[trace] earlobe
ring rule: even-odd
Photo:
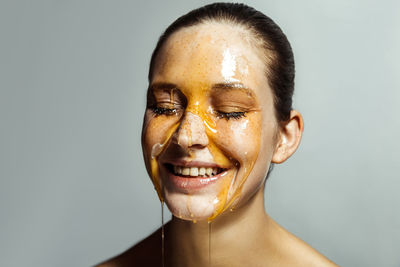
[[[282,125],[279,135],[279,137],[272,159],[272,163],[281,163],[285,161],[295,152],[298,147],[300,143],[304,126],[303,119],[301,115],[298,111],[292,109],[289,120]]]

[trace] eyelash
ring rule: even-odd
[[[176,114],[177,113],[177,109],[175,108],[172,109],[159,107],[152,107],[151,109],[153,112],[154,113],[158,116],[159,115],[167,115],[167,116]]]
[[[244,112],[230,112],[228,113],[217,111],[217,117],[219,118],[228,120],[233,119],[237,120],[241,118],[246,117],[246,113]],[[160,115],[166,115],[168,116],[173,115],[177,113],[177,109],[175,108],[172,109],[159,107],[152,107],[151,109],[157,116]]]
[[[246,117],[246,113],[244,112],[234,112],[226,113],[218,111],[217,114],[217,115],[219,118],[223,118],[227,120],[231,119],[235,119],[237,120],[241,118]]]

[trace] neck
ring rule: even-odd
[[[265,212],[263,190],[261,189],[253,198],[247,201],[246,205],[233,211],[227,211],[217,217],[210,224],[206,221],[199,221],[196,223],[179,219],[174,216],[167,227],[165,239],[166,262],[171,266],[230,266],[236,265],[240,262],[247,263],[241,266],[251,266],[248,259],[252,259],[250,253],[257,253],[266,242],[269,220]]]

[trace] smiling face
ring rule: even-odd
[[[273,96],[267,80],[263,52],[249,43],[249,30],[229,24],[213,22],[208,22],[182,29],[169,37],[157,56],[149,88],[147,108],[143,124],[142,143],[146,166],[161,200],[165,201],[172,213],[177,217],[189,220],[213,219],[228,208],[245,205],[248,199],[262,188],[268,168],[275,151],[278,127],[274,112]]]

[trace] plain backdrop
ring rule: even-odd
[[[43,1],[1,1],[0,9],[0,266],[90,266],[124,251],[160,226],[160,204],[144,167],[140,143],[141,124],[144,111],[149,59],[157,39],[166,26],[179,16],[210,1],[104,1]],[[400,266],[400,177],[399,173],[400,129],[400,1],[344,0],[327,1],[315,0],[262,0],[245,2],[273,18],[286,33],[293,47],[297,67],[294,105],[305,117],[305,129],[301,147],[286,163],[276,166],[267,184],[266,203],[268,213],[278,222],[341,266]]]

